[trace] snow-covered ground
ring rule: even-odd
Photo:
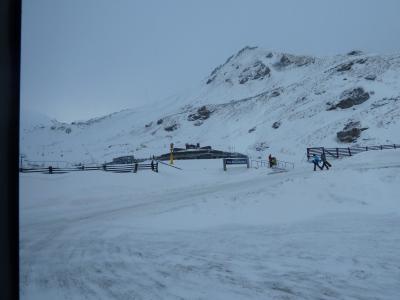
[[[312,165],[305,162],[297,164],[294,170],[284,173],[271,174],[268,168],[248,169],[241,166],[229,167],[227,172],[222,171],[222,160],[177,161],[176,165],[182,167],[182,171],[161,165],[159,173],[144,171],[136,173],[116,174],[97,171],[50,175],[38,174],[20,174],[20,221],[21,299],[306,299],[400,299],[400,150],[386,150],[361,153],[354,157],[332,161],[333,169],[312,172]]]

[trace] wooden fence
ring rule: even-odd
[[[333,148],[317,147],[307,148],[307,158],[308,160],[313,156],[311,155],[315,154],[320,156],[323,152],[328,157],[334,158],[338,158],[347,156],[351,156],[359,153],[362,152],[373,150],[396,149],[400,148],[400,144],[392,144],[390,145],[370,146],[362,147],[356,146],[358,147],[337,148]]]
[[[293,169],[294,167],[294,163],[280,160],[277,160],[276,163],[272,168],[285,169]],[[265,160],[251,160],[251,166],[255,168],[266,167],[270,167],[269,164],[269,162]]]
[[[86,166],[84,165],[72,167],[65,167],[63,168],[50,166],[46,167],[39,167],[21,168],[18,170],[22,173],[35,173],[54,174],[58,174],[77,171],[86,171],[101,170],[109,172],[121,173],[125,173],[130,172],[136,173],[140,170],[151,170],[158,173],[158,162],[152,162],[150,163],[144,163],[122,164],[106,164],[94,166]]]

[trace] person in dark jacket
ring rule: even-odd
[[[325,166],[328,171],[330,166],[331,168],[331,164],[326,160],[326,156],[324,152],[323,152],[321,156],[321,159],[323,163],[321,169],[322,171]]]
[[[319,157],[315,154],[313,154],[313,158],[312,161],[314,165],[314,171],[316,171],[316,169],[317,165],[319,169],[322,170],[322,168],[319,164],[320,160],[321,161]]]

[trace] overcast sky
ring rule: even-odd
[[[131,108],[162,99],[194,85],[205,78],[213,68],[225,61],[227,57],[247,45],[258,46],[271,50],[322,56],[344,53],[355,48],[376,53],[400,53],[400,0],[394,0],[245,0],[167,0],[116,0],[23,0],[22,29],[21,104],[23,108],[42,112],[61,121],[81,120],[110,113],[126,108]]]

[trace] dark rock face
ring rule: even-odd
[[[212,111],[207,108],[206,106],[203,106],[199,108],[196,113],[192,114],[189,115],[187,119],[188,121],[205,120],[209,118],[212,112]],[[199,125],[201,125],[200,123]]]
[[[239,77],[239,84],[243,84],[250,80],[261,80],[265,78],[265,77],[269,77],[271,72],[270,68],[260,61],[256,61],[251,67],[248,67],[243,70]]]
[[[254,132],[256,129],[256,127],[254,127],[250,129],[249,128],[248,133]]]
[[[276,90],[271,93],[271,97],[278,97],[280,94],[281,93],[277,90]]]
[[[281,122],[278,121],[273,123],[272,128],[277,129],[280,127],[281,123]]]
[[[355,105],[358,105],[364,102],[370,98],[369,93],[365,91],[362,87],[360,87],[353,89],[344,91],[341,96],[342,100],[339,101],[336,105],[332,105],[328,110],[333,110],[337,108],[339,108],[344,109],[349,108]]]
[[[170,131],[174,131],[174,130],[178,129],[178,124],[174,123],[176,124],[173,124],[164,128],[164,130],[170,132]]]
[[[363,64],[367,62],[367,58],[362,58],[358,59],[345,63],[339,65],[335,68],[337,72],[343,72],[348,71],[352,69],[353,65],[358,64]]]
[[[354,62],[348,62],[350,63],[345,63],[338,66],[337,66],[336,70],[339,72],[342,72],[351,70],[351,69],[354,64]]]
[[[367,62],[367,58],[362,58],[357,60],[354,62],[358,64],[363,64]]]
[[[376,79],[376,75],[372,74],[369,75],[365,76],[367,77],[363,77],[367,80],[375,81],[374,80]]]
[[[352,50],[354,51],[349,51],[351,52],[347,53],[347,55],[352,56],[361,55],[363,52],[360,50]]]
[[[303,56],[296,56],[287,54],[283,54],[280,59],[274,66],[279,69],[284,68],[290,65],[294,65],[298,67],[299,67],[313,63],[314,63],[315,59],[311,57]]]
[[[361,133],[361,129],[359,128],[353,128],[349,130],[337,132],[337,137],[340,142],[349,143],[356,141],[359,136],[360,138]]]
[[[213,82],[213,80],[217,77],[215,76],[213,77],[208,79],[206,83],[207,84],[211,84],[209,83]]]
[[[361,126],[361,122],[359,121],[350,121],[345,125],[346,126],[342,129],[346,131],[347,130],[349,130],[355,128],[360,128]]]
[[[163,123],[163,119],[159,119],[157,122],[157,125],[159,125]]]
[[[287,55],[283,55],[280,60],[279,62],[281,67],[285,67],[290,65],[292,62]]]
[[[361,128],[361,123],[358,121],[350,121],[349,123],[345,125],[342,131],[337,132],[337,139],[341,142],[348,143],[355,142],[360,136],[362,131],[363,131],[369,128]]]

